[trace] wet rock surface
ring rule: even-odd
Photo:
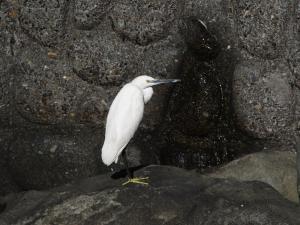
[[[7,224],[85,224],[190,224],[238,224],[242,225],[253,224],[275,225],[288,224],[292,225],[300,223],[299,216],[299,207],[283,198],[272,187],[260,182],[242,182],[224,179],[216,179],[198,175],[199,174],[172,167],[152,166],[143,169],[136,174],[150,177],[150,184],[146,186],[135,185],[121,186],[121,180],[112,180],[107,174],[87,179],[77,183],[61,187],[44,192],[31,191],[0,199],[6,203],[6,208],[0,215],[0,224]]]
[[[9,165],[8,172],[17,176],[18,184],[25,188],[48,188],[79,177],[92,175],[106,171],[98,158],[88,159],[96,154],[93,150],[97,144],[99,155],[107,111],[113,98],[121,86],[141,74],[164,78],[180,78],[184,81],[175,88],[168,86],[158,88],[151,102],[146,106],[145,117],[135,143],[139,145],[137,153],[132,153],[134,162],[170,164],[191,169],[195,168],[202,169],[219,165],[247,153],[260,150],[263,146],[278,145],[293,146],[295,129],[299,128],[300,109],[297,104],[300,98],[299,79],[299,4],[295,1],[263,1],[255,3],[244,1],[169,1],[154,0],[132,1],[66,1],[11,1],[5,0],[0,2],[0,120],[2,130],[7,129],[12,133],[12,139],[16,141],[6,155],[4,166]],[[55,160],[60,159],[60,164],[49,179],[36,180],[29,177],[33,168],[36,177],[40,179],[52,169]],[[60,146],[60,155],[50,154],[51,146],[42,141],[47,139],[51,144]],[[76,131],[89,133],[91,137],[73,135]],[[37,136],[26,134],[28,128],[28,133],[37,132]],[[37,159],[49,163],[36,163]],[[39,156],[38,151],[48,153]],[[30,164],[29,169],[21,169]],[[79,163],[82,153],[84,159]],[[154,154],[145,152],[153,150]]]

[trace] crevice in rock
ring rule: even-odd
[[[231,78],[219,76],[224,71],[217,67],[215,60],[218,60],[217,56],[220,52],[220,48],[216,39],[212,34],[208,32],[203,23],[203,22],[191,17],[183,20],[183,28],[181,31],[189,48],[182,58],[180,69],[176,74],[181,75],[182,81],[180,85],[176,86],[169,103],[169,110],[166,118],[159,132],[159,135],[154,138],[160,149],[161,163],[191,169],[197,168],[201,170],[221,165],[247,153],[253,152],[253,147],[256,146],[254,151],[261,149],[259,142],[252,138],[244,134],[236,128],[234,121],[234,114],[231,101]]]

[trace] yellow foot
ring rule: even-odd
[[[139,184],[148,185],[148,183],[144,181],[149,179],[149,177],[137,177],[135,178],[129,178],[128,181],[127,181],[122,184],[123,186],[128,184],[130,183]]]

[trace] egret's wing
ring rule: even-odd
[[[142,119],[143,114],[144,110],[144,103],[143,94],[141,90],[133,85],[127,83],[120,91],[117,95],[113,102],[111,106],[108,114],[106,126],[105,141],[102,150],[102,159],[105,164],[110,164],[114,161],[117,161],[118,157],[133,136],[139,125]]]

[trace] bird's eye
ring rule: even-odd
[[[151,82],[149,81],[151,80],[146,80],[147,83]]]

